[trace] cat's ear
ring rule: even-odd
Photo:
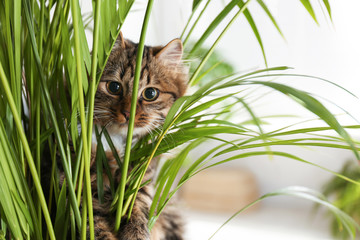
[[[175,39],[170,42],[157,53],[156,56],[157,59],[171,65],[177,65],[181,63],[181,60],[183,52],[183,47],[182,43],[180,39]]]
[[[127,40],[125,40],[122,34],[122,33],[121,31],[114,45],[114,48],[120,48],[124,49],[126,48],[126,44]]]

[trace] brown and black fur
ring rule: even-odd
[[[181,62],[182,46],[180,39],[175,39],[164,47],[149,47],[145,46],[143,56],[138,95],[137,109],[135,119],[134,137],[138,138],[150,133],[162,125],[168,111],[176,99],[184,95],[187,88],[187,80],[186,71]],[[101,126],[106,126],[108,131],[113,131],[114,135],[119,135],[126,137],[128,119],[131,105],[131,98],[133,86],[134,73],[136,64],[136,57],[138,45],[124,39],[120,36],[113,49],[103,73],[95,98],[95,103],[94,122]],[[154,101],[146,102],[141,95],[146,87],[153,87],[159,90],[159,97]],[[109,81],[116,81],[122,84],[123,92],[120,96],[112,95],[106,90],[106,86]]]
[[[151,47],[145,46],[142,63],[134,128],[134,137],[135,141],[146,135],[158,130],[162,125],[171,106],[179,97],[183,96],[187,88],[187,75],[186,70],[181,61],[182,51],[182,42],[176,38],[164,47]],[[134,206],[130,220],[122,222],[120,229],[116,234],[114,230],[115,213],[110,211],[110,206],[113,200],[108,177],[105,173],[103,174],[104,192],[104,203],[100,204],[97,197],[96,166],[95,162],[96,148],[96,140],[93,144],[91,166],[91,173],[95,235],[95,239],[100,240],[149,240],[183,240],[183,229],[181,217],[176,210],[169,207],[161,214],[150,233],[147,226],[149,210],[153,197],[154,188],[152,183],[148,184],[139,190]],[[105,127],[116,145],[120,158],[123,155],[129,117],[136,59],[138,45],[122,38],[121,33],[110,55],[95,96],[94,124],[101,128]],[[115,184],[115,189],[121,178],[121,171],[111,151],[107,149],[106,154]],[[146,173],[144,181],[152,180],[155,176],[157,162],[154,158]],[[157,98],[148,102],[143,92],[148,88],[156,88]],[[114,93],[108,85],[115,81],[117,86],[121,86],[121,91]],[[60,172],[60,183],[65,175]]]
[[[109,185],[105,174],[104,178],[105,191],[104,196],[104,203],[100,205],[96,195],[96,175],[92,175],[93,207],[95,234],[95,239],[100,240],[113,240],[117,239],[126,240],[143,240],[147,239],[156,240],[179,240],[183,239],[183,224],[182,219],[176,208],[169,206],[169,208],[165,209],[158,219],[150,234],[147,227],[149,210],[152,202],[154,189],[152,184],[147,185],[140,189],[136,198],[130,221],[126,223],[125,217],[121,223],[121,227],[118,233],[114,232],[115,213],[110,213],[110,206],[112,202],[112,197]],[[152,164],[148,169],[145,176],[144,181],[151,180],[154,176],[156,169],[156,164]],[[117,185],[121,177],[118,168],[115,173],[116,178],[115,179]],[[111,152],[107,152],[107,156],[110,161],[116,161]]]

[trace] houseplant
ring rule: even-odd
[[[22,239],[65,238],[69,228],[73,240],[78,229],[82,234],[82,239],[86,238],[86,219],[89,219],[90,238],[93,239],[93,219],[90,180],[90,155],[93,126],[92,121],[95,91],[110,52],[134,1],[112,0],[92,1],[94,25],[92,53],[88,45],[84,29],[85,18],[81,17],[79,2],[63,0],[15,1],[0,1],[0,80],[0,138],[1,142],[0,149],[0,210],[2,234],[7,238]],[[263,52],[264,48],[259,32],[247,7],[252,1],[233,0],[227,3],[188,53],[190,57],[197,50],[233,9],[237,13],[225,24],[219,36],[201,59],[200,63],[190,75],[190,85],[196,89],[192,95],[179,99],[170,111],[161,130],[138,143],[131,153],[132,121],[130,124],[126,151],[123,163],[123,180],[114,203],[117,219],[115,229],[119,228],[120,218],[131,210],[134,198],[141,185],[141,181],[148,165],[153,157],[181,145],[183,149],[175,159],[166,162],[160,172],[155,197],[150,212],[150,228],[178,188],[195,174],[212,166],[253,155],[277,155],[308,163],[304,160],[285,152],[272,151],[270,147],[274,145],[290,145],[319,146],[349,149],[358,157],[358,147],[332,114],[316,98],[305,92],[276,82],[264,81],[267,77],[287,77],[282,73],[288,67],[274,67],[243,74],[233,74],[213,79],[197,89],[196,85],[202,80],[200,72],[223,36],[237,17],[243,14],[250,25]],[[265,86],[294,98],[308,110],[322,119],[329,126],[291,130],[284,128],[269,132],[263,130],[261,119],[255,115],[239,87],[245,89],[255,85]],[[214,139],[222,143],[193,162],[185,171],[175,189],[171,189],[183,161],[190,150],[209,138]],[[52,181],[49,193],[56,201],[46,202],[40,182],[42,154],[45,144],[49,145],[53,164]],[[226,120],[229,109],[240,108],[251,115],[254,129]],[[140,39],[137,66],[139,66],[153,0],[149,0]],[[55,159],[58,152],[68,182],[60,189],[57,183]],[[200,18],[210,2],[193,1],[193,18]],[[125,188],[129,160],[138,163],[139,169]],[[196,23],[189,22],[182,37],[186,46]],[[330,205],[345,226],[352,230],[351,220]],[[264,2],[260,0],[256,2],[262,7],[275,27],[279,29],[274,18]],[[220,156],[229,152],[235,152],[235,156],[205,165],[211,161],[213,156]],[[237,139],[230,142],[217,136],[222,133],[234,134]],[[309,1],[301,0],[303,5],[312,17],[316,19]],[[227,103],[217,112],[207,112],[210,107],[223,102]],[[326,201],[308,190],[307,195],[327,206]],[[333,138],[321,133],[330,129],[338,133],[340,137]],[[296,134],[319,133],[316,138],[301,138]],[[52,220],[48,209],[55,205],[57,218]],[[300,195],[304,192],[291,189],[280,193]],[[329,2],[324,0],[323,4],[331,17]],[[334,174],[351,182],[357,182],[340,174]],[[70,140],[74,147],[75,155],[70,154]],[[85,207],[80,213],[79,206],[80,200]],[[135,74],[137,80],[140,68],[136,67]],[[249,149],[247,153],[237,152],[243,149]],[[64,87],[64,77],[68,88]],[[78,131],[79,122],[82,132]],[[43,234],[43,225],[47,233]],[[226,90],[226,95],[220,92]]]
[[[328,197],[332,197],[332,203],[340,209],[350,215],[353,219],[359,223],[359,209],[358,204],[360,196],[360,190],[358,185],[350,184],[349,182],[336,178],[332,178],[325,184],[324,189],[324,195]],[[353,179],[360,179],[360,166],[353,161],[347,161],[340,172],[343,175]],[[332,218],[331,226],[333,235],[339,238],[343,239],[347,239],[351,236],[346,232],[338,231],[336,219]]]

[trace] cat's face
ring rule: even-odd
[[[175,39],[164,47],[149,47],[145,46],[144,51],[137,100],[136,112],[134,128],[134,135],[141,137],[162,125],[170,108],[175,101],[185,93],[187,86],[187,75],[184,67],[181,62],[182,50],[182,44],[179,39]],[[109,132],[113,134],[126,136],[128,126],[131,104],[131,98],[133,87],[134,74],[136,63],[137,45],[125,39],[120,35],[111,53],[107,64],[105,68],[95,96],[94,122],[101,127],[106,127]]]

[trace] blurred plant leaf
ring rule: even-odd
[[[332,113],[330,113],[328,109],[323,106],[320,102],[313,97],[300,90],[292,88],[288,86],[272,82],[262,82],[258,81],[257,84],[261,84],[272,88],[283,93],[284,94],[288,95],[298,102],[306,108],[318,116],[337,132],[341,136],[344,138],[351,147],[358,160],[360,157],[356,148],[353,141],[349,135],[339,123]]]
[[[315,13],[311,4],[309,0],[300,0],[303,5],[308,12],[316,23],[318,24],[318,23]]]
[[[359,208],[360,190],[360,186],[347,181],[343,179],[333,177],[332,179],[325,184],[323,192],[326,197],[332,197],[332,203],[337,207],[343,211],[348,214],[359,224],[360,216]],[[339,173],[347,177],[360,181],[360,167],[356,161],[347,161]],[[332,229],[332,234],[336,237],[343,239],[348,239],[351,237],[347,231],[339,231],[337,226],[338,224],[336,217],[333,217],[331,224]],[[359,229],[357,233],[360,233]]]
[[[265,66],[268,66],[266,56],[265,51],[261,37],[258,29],[253,18],[248,9],[245,9],[244,12],[243,12],[249,24],[252,29],[255,36],[261,49],[263,57],[265,62]],[[239,0],[239,4],[238,2],[239,8],[241,8],[245,5],[244,1],[240,0]],[[277,24],[273,22],[273,23],[277,28]],[[270,19],[272,20],[274,19]]]
[[[202,0],[193,0],[192,9],[193,11],[197,9],[198,5],[200,4]]]
[[[323,2],[327,10],[328,14],[330,18],[331,21],[332,19],[331,7],[330,4],[328,0],[323,0]]]
[[[219,228],[217,230],[209,239],[212,239],[216,233],[217,233],[227,224],[238,215],[247,209],[260,202],[270,197],[283,196],[291,196],[301,198],[315,202],[329,209],[332,213],[339,221],[339,229],[345,229],[350,235],[355,240],[355,235],[356,229],[360,229],[359,225],[348,215],[340,210],[330,203],[327,200],[323,195],[313,190],[304,187],[292,186],[269,193],[264,195],[255,201],[249,204],[237,212],[233,215]]]

